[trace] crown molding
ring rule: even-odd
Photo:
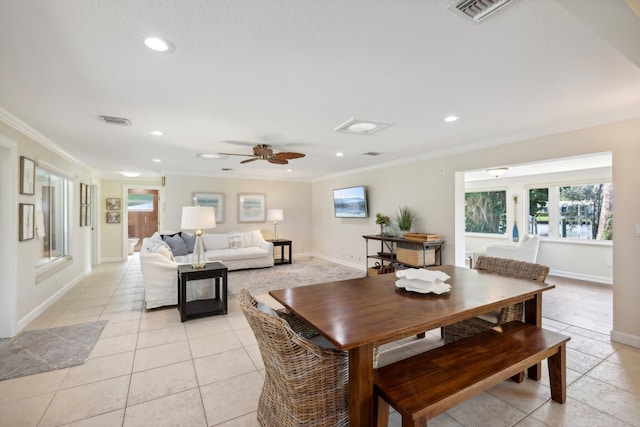
[[[70,154],[58,147],[55,143],[45,136],[0,106],[0,121],[11,127],[58,155],[83,167],[94,170],[87,165]]]

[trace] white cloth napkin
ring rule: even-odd
[[[405,270],[398,270],[395,275],[398,279],[395,284],[397,288],[404,288],[409,291],[424,293],[442,294],[451,290],[451,286],[443,282],[451,277],[440,271],[436,271],[420,269],[407,269]]]

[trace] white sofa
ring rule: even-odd
[[[536,263],[540,240],[539,235],[533,235],[525,234],[520,240],[517,245],[489,245],[486,250],[486,255],[490,257],[505,258],[528,262],[531,263]]]
[[[182,264],[187,264],[191,262],[193,254],[189,252],[185,255],[174,255],[174,253],[183,253],[174,246],[173,252],[169,243],[182,233],[167,234],[164,241],[160,233],[156,233],[152,236],[143,240],[140,253],[140,261],[145,291],[145,305],[147,309],[177,304],[177,265]],[[274,266],[273,244],[264,240],[259,230],[254,231],[217,234],[204,233],[202,237],[205,250],[205,255],[208,261],[220,261],[230,270],[269,267]],[[212,289],[211,280],[190,281],[187,290],[187,300],[209,298]],[[186,233],[185,238],[187,242],[195,240],[192,235]]]

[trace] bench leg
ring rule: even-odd
[[[558,347],[558,352],[548,358],[548,365],[552,400],[563,404],[566,400],[566,349],[564,343]]]
[[[377,396],[377,398],[374,398],[374,407],[375,421],[376,423],[374,427],[388,427],[389,411],[389,405],[381,396]]]
[[[518,383],[522,383],[524,381],[525,377],[525,372],[523,371],[520,372],[511,377],[512,380]]]

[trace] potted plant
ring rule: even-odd
[[[398,210],[394,217],[394,220],[398,226],[401,231],[407,232],[411,230],[411,227],[416,218],[416,214],[412,209],[407,206],[401,206]]]
[[[376,224],[380,225],[380,234],[382,235],[386,234],[384,232],[384,227],[389,225],[391,222],[391,220],[389,216],[381,214],[382,213],[377,213],[376,216]]]

